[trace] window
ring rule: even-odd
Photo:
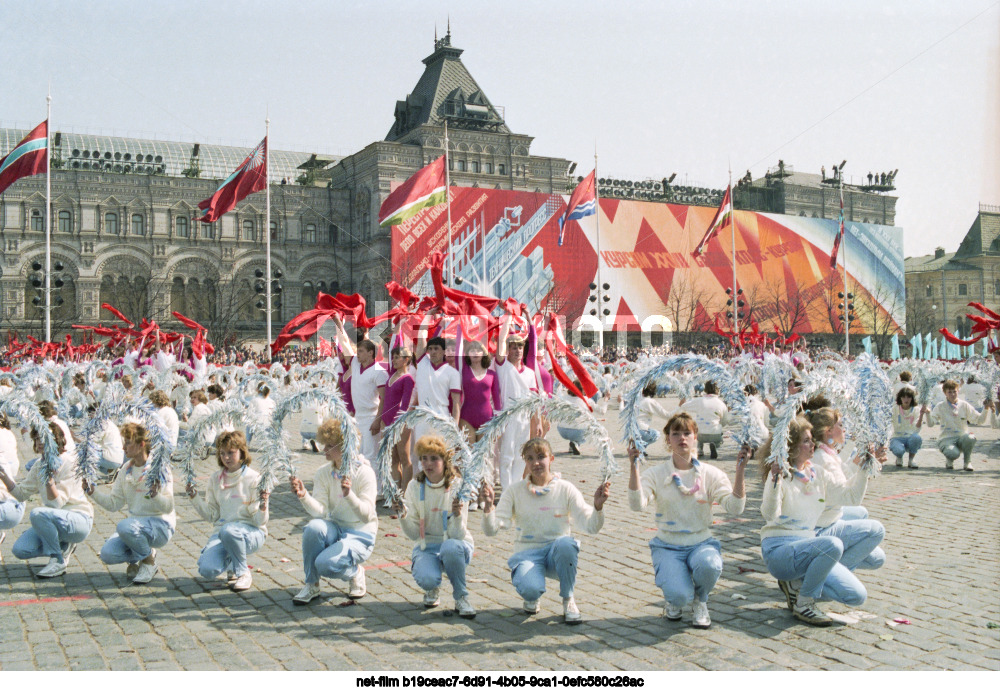
[[[251,242],[256,242],[255,223],[251,220],[246,220],[242,222],[243,236],[243,240]]]
[[[470,172],[475,173],[479,173],[480,171],[480,165],[478,161],[471,161],[470,164]]]
[[[187,216],[178,216],[176,220],[176,232],[178,237],[185,238],[191,237],[190,236],[189,222]]]
[[[44,220],[39,210],[35,209],[36,210],[32,210],[31,217],[31,231],[44,231]]]
[[[958,295],[961,296],[966,296],[968,293],[968,288],[967,284],[958,284]]]
[[[200,225],[203,237],[207,239],[215,239],[215,230],[214,223],[209,223]]]
[[[506,165],[504,164],[498,164],[497,169],[498,174],[501,175],[506,175]]]
[[[329,234],[328,240],[329,244],[334,245],[338,243],[339,237],[339,228],[334,224],[330,224],[328,228]]]
[[[461,160],[456,162],[456,170],[459,172],[464,172],[466,169],[466,162],[463,160]]]
[[[131,234],[135,236],[145,236],[144,221],[144,216],[141,214],[133,214],[131,218]]]
[[[994,288],[994,295],[996,296],[1000,296],[1000,279],[996,280],[995,279]]]
[[[305,242],[314,243],[316,242],[316,225],[311,223],[305,226],[304,240]]]
[[[276,221],[270,221],[270,237],[271,241],[277,241],[278,238],[277,223]]]
[[[494,170],[493,163],[489,162],[488,162],[484,164],[484,172],[487,174],[493,174]]]
[[[932,286],[928,285],[926,287],[926,297],[933,297],[933,295],[934,291]]]
[[[105,231],[108,233],[117,235],[119,231],[118,217],[116,213],[106,213],[104,217],[105,225]]]
[[[58,232],[68,234],[72,233],[72,217],[70,211],[63,210],[58,212]]]

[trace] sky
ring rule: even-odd
[[[677,172],[677,182],[720,189],[749,170],[756,179],[781,159],[796,171],[817,173],[846,159],[846,181],[898,168],[896,225],[903,227],[906,256],[956,249],[983,204],[1000,205],[1000,0],[836,0],[761,0],[561,1],[354,1],[105,1],[5,0],[0,8],[0,127],[32,127],[45,117],[45,95],[51,84],[53,130],[253,146],[263,136],[265,116],[271,120],[271,146],[276,149],[347,155],[385,137],[392,124],[395,102],[410,93],[424,69],[421,60],[432,52],[435,28],[442,36],[450,19],[453,46],[465,49],[462,60],[513,131],[533,136],[532,154],[576,160],[579,174],[591,170],[596,150],[600,177],[661,179]]]

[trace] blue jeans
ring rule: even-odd
[[[570,536],[563,536],[546,545],[517,552],[508,559],[508,566],[511,570],[512,583],[520,596],[525,600],[538,600],[545,591],[545,577],[558,578],[560,583],[560,596],[565,599],[573,596],[577,570],[579,547],[579,542]]]
[[[200,575],[204,578],[214,579],[224,572],[231,569],[238,578],[249,570],[247,564],[247,555],[256,552],[263,545],[266,536],[263,530],[255,526],[237,521],[232,521],[221,526],[219,530],[211,536],[202,551],[197,563]]]
[[[901,459],[904,453],[912,455],[917,453],[922,446],[922,439],[919,433],[914,433],[907,436],[893,437],[889,443],[889,447],[892,454]]]
[[[469,544],[460,540],[448,539],[441,543],[427,545],[422,551],[418,545],[413,548],[411,559],[411,572],[418,586],[425,591],[440,587],[442,580],[442,571],[446,574],[452,586],[454,596],[456,600],[468,595],[466,580],[466,567],[471,561],[473,549]]]
[[[174,531],[165,520],[155,517],[130,517],[120,521],[116,527],[116,531],[105,543],[100,552],[100,560],[106,564],[136,563],[150,556],[152,549],[162,547],[168,543]]]
[[[556,429],[560,436],[565,440],[579,444],[583,444],[585,441],[585,430],[557,425]]]
[[[25,504],[12,499],[0,502],[0,530],[8,530],[18,525],[24,516]]]
[[[34,508],[29,515],[31,526],[17,540],[11,549],[14,556],[25,560],[40,557],[55,557],[63,562],[63,551],[73,544],[83,542],[91,531],[93,518],[80,512],[44,507]]]
[[[359,530],[343,529],[334,522],[323,519],[314,519],[307,524],[303,532],[302,547],[306,584],[318,584],[321,577],[349,580],[355,576],[361,564],[369,558],[373,550],[376,536]]]
[[[662,591],[667,602],[674,608],[680,608],[689,603],[696,597],[702,602],[707,602],[710,593],[722,572],[721,546],[718,540],[711,538],[691,546],[679,546],[666,543],[657,537],[650,541],[650,546],[656,584]]]
[[[975,436],[970,433],[965,433],[960,436],[952,436],[940,438],[937,444],[939,449],[949,463],[953,463],[960,455],[964,456],[964,463],[968,466],[971,462],[971,455],[977,440]]]
[[[864,506],[844,506],[842,510],[842,518],[836,523],[824,529],[817,529],[817,535],[832,535],[839,538],[844,542],[845,554],[841,561],[850,570],[859,569],[874,570],[882,567],[886,561],[886,554],[879,545],[884,537],[884,528],[879,522],[872,520],[868,521],[869,513]],[[857,556],[853,551],[849,557],[847,552],[861,539],[873,538],[877,533],[882,535],[870,553],[855,566],[849,565],[856,560]],[[847,529],[843,527],[833,530],[840,522],[862,522]],[[859,552],[865,547],[857,547]]]
[[[800,595],[816,599],[835,600],[842,603],[854,606],[862,605],[867,597],[865,586],[839,561],[843,554],[843,544],[839,538],[828,536],[805,538],[790,536],[765,538],[761,544],[762,553],[770,573],[779,580],[792,581],[801,579]],[[835,579],[827,590],[826,583],[832,573]]]

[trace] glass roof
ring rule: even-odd
[[[178,177],[191,165],[194,143],[187,143],[123,137],[61,133],[59,147],[52,150],[63,160],[65,169],[87,170],[137,174],[157,174]],[[201,179],[226,179],[252,151],[252,147],[247,148],[200,143],[197,161]],[[297,168],[314,154],[271,150],[269,178],[275,183],[286,177],[290,183],[303,172]],[[30,130],[0,128],[0,157],[6,155]],[[319,156],[320,159],[334,163],[339,162],[343,156]]]

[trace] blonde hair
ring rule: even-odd
[[[800,415],[791,421],[788,431],[788,451],[790,455],[794,452],[794,449],[800,445],[805,433],[813,431],[813,427],[805,416]],[[773,433],[759,451],[758,462],[762,482],[766,481],[771,468],[771,464],[769,460],[772,450],[772,446],[774,439]]]
[[[814,411],[807,413],[808,420],[812,427],[814,436],[822,440],[826,438],[827,433],[840,421],[840,413],[831,407],[825,407]]]
[[[240,431],[227,431],[220,434],[216,441],[217,461],[220,467],[225,468],[220,456],[222,451],[236,449],[240,451],[241,456],[242,466],[249,466],[252,460],[244,433]]]
[[[540,437],[534,437],[525,442],[521,449],[521,454],[522,458],[530,451],[540,451],[550,457],[554,457],[551,446],[548,441]]]
[[[140,443],[148,450],[150,446],[150,441],[147,435],[147,430],[140,424],[133,422],[127,422],[120,427],[120,434],[123,440],[135,443]]]
[[[699,432],[697,423],[689,413],[682,411],[674,414],[669,418],[663,429],[664,436],[668,438],[673,429],[678,428],[684,431],[691,431],[697,436]]]
[[[162,408],[168,406],[170,401],[166,393],[161,390],[155,390],[149,394],[148,398],[152,404],[158,408]]]
[[[340,446],[343,444],[343,434],[341,425],[339,421],[331,418],[322,422],[317,431],[316,436],[316,442],[323,445]]]
[[[444,467],[444,488],[450,488],[452,481],[459,475],[452,462],[453,453],[443,438],[437,435],[426,435],[417,440],[415,449],[417,456],[426,455],[435,455],[442,458]],[[422,470],[417,475],[416,480],[423,483],[426,479],[426,473]]]

